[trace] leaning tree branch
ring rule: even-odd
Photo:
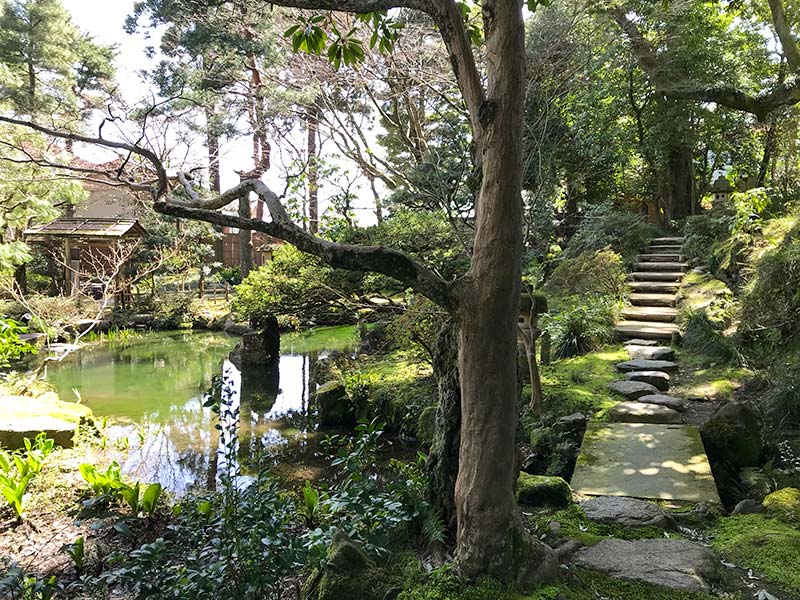
[[[619,6],[608,10],[611,16],[629,40],[635,57],[658,92],[673,98],[710,102],[736,110],[754,114],[759,121],[764,121],[771,112],[783,106],[791,106],[800,102],[800,78],[793,78],[770,89],[757,94],[749,93],[734,86],[724,85],[703,86],[690,82],[675,82],[673,77],[665,72],[654,48],[631,19],[623,7]]]
[[[292,244],[302,251],[320,258],[332,267],[355,271],[370,271],[387,275],[414,289],[448,310],[455,310],[455,297],[446,281],[404,252],[380,246],[363,246],[334,243],[312,235],[301,228],[290,219],[276,194],[259,180],[246,180],[217,198],[205,203],[200,208],[189,203],[161,199],[153,205],[156,211],[167,215],[207,222],[212,224],[262,232]],[[265,203],[272,218],[269,222],[220,212],[208,206],[216,206],[233,197],[239,197],[252,191],[257,194]]]

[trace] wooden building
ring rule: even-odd
[[[139,239],[145,236],[146,232],[136,219],[93,218],[83,217],[63,217],[46,224],[33,226],[24,231],[25,241],[30,244],[37,244],[47,248],[64,271],[64,295],[75,295],[81,292],[91,295],[91,287],[97,279],[114,270],[121,270],[121,265],[116,264],[125,254],[119,252],[121,244],[126,241]]]

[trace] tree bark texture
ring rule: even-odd
[[[697,212],[697,201],[692,152],[691,147],[683,145],[676,145],[668,147],[667,162],[667,167],[669,198],[667,205],[668,211],[667,220],[680,220]]]
[[[312,234],[317,234],[319,230],[318,183],[319,163],[318,133],[319,123],[319,106],[315,103],[308,108],[307,119],[307,160],[308,162],[307,171],[308,207],[309,223],[309,232]]]
[[[469,579],[488,575],[525,586],[557,574],[557,563],[552,552],[525,533],[513,492],[517,473],[515,436],[518,407],[516,372],[517,329],[520,297],[522,241],[522,123],[525,70],[524,33],[520,2],[513,0],[486,0],[482,3],[488,65],[487,95],[479,116],[482,132],[482,183],[476,211],[476,232],[472,264],[459,293],[459,365],[462,399],[462,419],[459,469],[455,494],[458,528],[456,561],[458,570]]]

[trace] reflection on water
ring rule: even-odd
[[[128,477],[144,481],[157,481],[179,495],[195,485],[214,487],[219,474],[230,467],[248,476],[258,468],[291,467],[291,475],[301,481],[315,477],[326,463],[318,451],[319,434],[309,418],[309,397],[314,392],[310,374],[317,359],[332,350],[344,350],[352,347],[353,328],[330,328],[307,334],[293,334],[282,338],[282,355],[278,363],[270,367],[244,367],[241,371],[225,358],[239,338],[221,333],[152,333],[124,348],[98,347],[83,350],[48,372],[47,378],[57,389],[62,398],[69,399],[77,393],[98,417],[108,417],[116,423],[107,430],[108,437],[119,440],[126,438],[131,449],[122,467]],[[216,420],[210,408],[204,407],[214,376],[221,376],[222,396],[234,420],[222,429],[222,437],[215,427]],[[236,464],[225,465],[225,454],[220,452],[226,437],[235,433]]]

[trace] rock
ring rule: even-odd
[[[240,354],[241,365],[265,365],[279,358],[280,352],[280,336],[277,321],[273,316],[271,320],[267,319],[263,324],[263,329],[258,332],[249,332],[242,335]]]
[[[242,335],[251,332],[252,330],[248,324],[244,323],[239,323],[234,321],[228,318],[224,323],[222,327],[223,331],[236,335]]]
[[[334,536],[328,554],[328,558],[322,570],[313,575],[304,588],[303,598],[315,598],[319,600],[340,600],[346,598],[358,598],[362,600],[384,600],[397,596],[391,592],[397,588],[399,582],[374,564],[359,545],[350,539],[343,531],[339,530]]]
[[[354,426],[357,420],[357,415],[347,395],[344,383],[334,380],[321,385],[316,391],[314,396],[319,418],[319,424],[325,426]]]
[[[800,522],[800,489],[791,487],[785,487],[770,494],[763,500],[763,505],[767,512],[774,515],[783,520],[790,522]]]
[[[355,574],[374,566],[374,564],[369,558],[364,550],[357,544],[342,530],[338,530],[334,535],[328,554],[327,566],[335,570],[340,573]]]
[[[609,385],[609,389],[613,392],[631,400],[637,399],[645,395],[658,394],[659,390],[651,384],[643,382],[626,380],[614,382]]]
[[[634,360],[625,361],[617,364],[616,368],[622,372],[637,371],[646,371],[650,370],[672,372],[677,370],[678,366],[675,362],[663,360],[632,359]]]
[[[658,346],[659,342],[655,340],[637,339],[631,339],[624,343],[625,347],[628,348],[631,346]]]
[[[606,539],[593,546],[581,550],[576,553],[573,564],[580,567],[597,571],[615,578],[660,586],[686,592],[709,592],[721,568],[719,561],[713,552],[702,545],[684,540],[655,538],[631,541],[616,539]]]
[[[522,472],[519,476],[517,482],[517,499],[519,504],[538,506],[565,507],[571,504],[572,499],[570,485],[561,477],[532,475]]]
[[[754,514],[759,514],[764,513],[766,509],[762,503],[752,499],[745,499],[736,504],[736,505],[732,511],[731,515]]]
[[[625,347],[632,359],[661,360],[671,361],[674,359],[675,353],[672,348],[664,346],[649,346],[629,345]]]
[[[603,524],[613,524],[628,527],[645,527],[649,526],[667,529],[675,529],[675,524],[671,517],[655,504],[634,498],[610,496],[600,496],[581,503],[581,507],[589,520]]]
[[[427,446],[429,446],[433,440],[435,432],[437,407],[436,405],[425,407],[419,415],[417,425],[416,437],[419,442]]]
[[[43,416],[35,416],[16,420],[12,423],[6,422],[0,422],[0,447],[14,450],[24,447],[24,437],[32,440],[41,432],[45,432],[48,438],[53,439],[56,445],[66,448],[71,448],[74,444],[73,439],[77,428],[76,424],[51,417]]]
[[[149,313],[139,313],[137,314],[132,314],[128,319],[128,324],[133,327],[141,326],[150,327],[153,325],[155,318],[153,314]]]
[[[585,430],[588,419],[587,415],[578,412],[558,418],[552,426],[553,432],[558,435],[571,434],[584,431]]]
[[[702,428],[701,432],[706,451],[711,460],[717,462],[725,462],[739,468],[754,466],[758,465],[761,454],[761,425],[757,414],[748,405],[738,402],[731,402],[722,406],[707,422]]]
[[[666,391],[669,389],[670,375],[662,371],[632,371],[625,374],[627,380],[648,383],[656,387],[660,391]]]
[[[643,403],[665,406],[674,410],[681,412],[685,411],[686,407],[682,400],[668,395],[660,394],[649,394],[638,398],[637,401]]]
[[[667,407],[654,404],[646,404],[639,402],[621,402],[610,409],[607,414],[611,421],[623,423],[677,424],[683,423],[680,413]]]

